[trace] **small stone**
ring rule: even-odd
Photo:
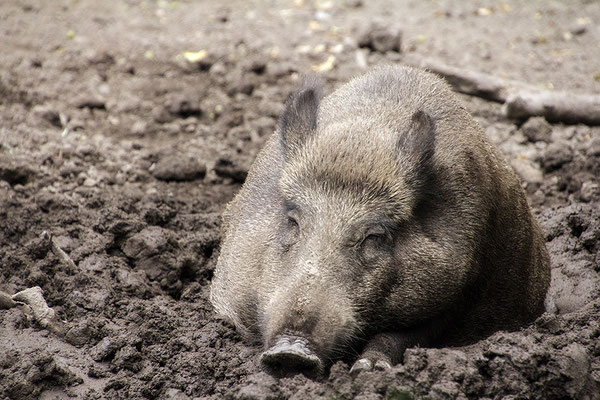
[[[572,35],[577,36],[582,35],[587,31],[587,27],[586,25],[582,25],[579,24],[572,26],[569,31]]]
[[[552,128],[550,124],[542,117],[530,117],[521,128],[521,131],[526,138],[531,142],[536,142],[541,141],[546,143],[550,142],[550,137],[552,132]]]
[[[231,160],[223,158],[219,159],[214,168],[217,175],[224,178],[231,178],[235,182],[239,183],[243,183],[247,176],[248,171],[242,168],[235,163]]]
[[[402,34],[400,31],[394,32],[378,24],[373,24],[368,28],[359,36],[358,41],[359,47],[365,47],[375,51],[383,53],[391,51],[401,52],[401,46]]]
[[[193,156],[172,155],[160,159],[154,166],[153,170],[151,172],[154,177],[160,180],[167,181],[191,181],[204,178],[206,171],[205,165],[201,163]]]
[[[600,186],[598,183],[591,181],[585,181],[581,186],[579,196],[582,201],[587,202],[595,201],[600,200]]]
[[[545,150],[542,156],[542,164],[546,173],[560,168],[565,164],[570,162],[573,158],[572,152],[568,144],[563,142],[556,142],[550,144]]]
[[[543,173],[540,167],[533,162],[527,159],[521,158],[518,158],[511,160],[511,165],[524,182],[538,184],[543,181]]]

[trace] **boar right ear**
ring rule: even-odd
[[[283,145],[286,152],[292,151],[300,147],[308,135],[312,133],[316,128],[319,103],[322,96],[322,82],[315,76],[310,76],[305,79],[302,87],[293,94],[288,100],[279,120],[279,129]]]
[[[417,157],[422,165],[429,163],[435,149],[435,123],[429,114],[421,110],[417,110],[411,117],[407,131],[399,137],[398,144],[399,150],[413,155]]]

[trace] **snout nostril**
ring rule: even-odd
[[[260,360],[263,369],[274,375],[285,376],[292,375],[300,373],[310,377],[315,377],[321,374],[323,370],[323,364],[319,357],[310,350],[305,339],[285,336],[279,338],[273,347],[267,350],[261,355]]]

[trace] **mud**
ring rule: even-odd
[[[10,0],[0,4],[0,299],[0,398],[17,399],[109,398],[186,399],[358,398],[363,399],[600,398],[600,127],[550,124],[538,118],[527,121],[505,120],[499,105],[463,95],[461,99],[522,178],[528,198],[544,230],[553,265],[548,311],[521,332],[500,332],[469,347],[407,350],[402,366],[352,377],[346,364],[338,362],[320,382],[299,376],[277,380],[258,369],[258,350],[243,343],[232,327],[214,315],[207,297],[219,246],[220,213],[244,180],[252,158],[273,129],[284,101],[306,71],[320,69],[328,91],[372,65],[388,62],[401,63],[404,53],[435,57],[447,63],[545,87],[583,93],[600,91],[597,45],[600,40],[600,5],[595,2],[558,3],[509,1],[479,5],[449,0],[436,2],[346,1],[290,1],[272,2],[68,1],[38,2]],[[56,329],[43,328],[25,305],[12,303],[10,295],[38,285],[57,318]],[[74,270],[52,251],[44,230],[76,265]]]

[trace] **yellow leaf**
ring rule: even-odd
[[[70,29],[66,32],[66,35],[67,39],[73,39],[75,35],[74,31]]]
[[[193,63],[198,62],[204,59],[207,55],[207,51],[205,50],[201,50],[196,52],[188,51],[184,52],[184,56],[189,62]]]
[[[323,72],[331,70],[333,68],[335,61],[335,56],[331,55],[330,55],[324,63],[316,65],[314,65],[311,67],[313,71],[318,72]]]
[[[493,13],[492,9],[484,7],[477,9],[477,15],[482,16],[488,16],[492,14]]]
[[[322,30],[321,24],[318,22],[313,20],[309,22],[309,28],[314,31],[318,31]]]

